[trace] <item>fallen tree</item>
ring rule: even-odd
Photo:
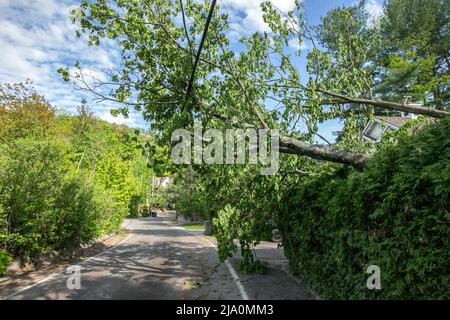
[[[265,128],[282,128],[293,126],[293,133],[282,132],[280,152],[306,156],[316,159],[341,163],[363,169],[369,156],[348,149],[345,145],[335,146],[312,144],[310,138],[302,141],[296,136],[300,133],[297,124],[301,118],[308,128],[307,137],[317,132],[317,123],[332,118],[344,118],[347,126],[343,129],[353,138],[361,133],[347,125],[353,121],[362,121],[361,112],[356,117],[351,110],[360,105],[367,120],[373,113],[373,107],[406,112],[440,118],[447,116],[448,112],[431,108],[353,96],[352,92],[372,96],[370,85],[371,77],[363,66],[349,70],[343,70],[338,82],[334,81],[330,70],[333,66],[322,61],[342,60],[346,63],[355,65],[355,56],[364,54],[358,51],[347,57],[344,45],[334,54],[318,51],[308,26],[293,12],[283,13],[268,3],[263,5],[265,19],[272,29],[271,33],[255,34],[241,40],[248,49],[237,56],[233,53],[226,36],[227,19],[216,9],[207,35],[202,28],[205,21],[203,15],[195,15],[194,12],[212,12],[205,4],[191,3],[185,8],[170,2],[151,2],[144,0],[115,2],[115,7],[105,2],[82,3],[81,33],[88,34],[89,44],[98,45],[106,38],[119,39],[123,62],[118,69],[106,72],[111,81],[103,82],[93,79],[90,83],[84,77],[82,68],[77,64],[78,72],[70,74],[67,70],[60,70],[66,80],[75,80],[78,89],[86,90],[96,95],[99,101],[106,101],[126,105],[118,110],[127,115],[131,107],[141,111],[157,130],[177,125],[190,126],[194,118],[201,120],[212,110],[235,122],[246,122]],[[309,59],[315,78],[305,85],[301,83],[300,76],[283,44],[293,37],[307,38],[312,41],[314,49]],[[272,99],[281,101],[283,113],[276,113],[265,106]],[[193,43],[200,34],[205,45],[202,52],[194,52]],[[183,16],[183,25],[177,25],[174,18],[179,15]],[[343,89],[340,94],[325,88],[330,86]],[[185,20],[197,21],[188,28]],[[197,101],[207,101],[207,110]],[[325,109],[331,110],[331,118],[325,115]],[[193,70],[193,61],[201,63]],[[305,105],[298,105],[298,100],[305,100]],[[205,79],[200,84],[193,79]],[[277,58],[282,61],[278,64],[274,62]],[[307,109],[306,104],[313,106]]]

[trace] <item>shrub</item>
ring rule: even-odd
[[[240,264],[240,271],[244,273],[254,272],[263,273],[266,271],[266,265],[255,257],[253,254],[253,245],[258,242],[253,240],[254,234],[253,229],[255,222],[253,218],[249,215],[242,214],[242,212],[236,208],[226,205],[224,209],[219,211],[216,218],[211,219],[215,230],[214,234],[218,242],[218,252],[220,261],[223,262],[237,252],[238,247],[234,239],[239,239],[240,253],[243,259]]]
[[[133,195],[131,198],[129,206],[129,213],[131,217],[138,217],[139,215],[139,208],[142,202],[142,198],[144,198],[140,195]]]
[[[102,231],[102,234],[112,234],[118,230],[127,213],[127,209],[122,206],[123,205],[117,203],[110,191],[103,188],[102,186],[96,185],[95,187],[94,200],[97,210],[101,214],[101,218],[100,227]]]
[[[66,162],[64,149],[61,144],[49,141],[38,141],[29,138],[18,140],[11,146],[2,145],[0,152],[0,158],[2,165],[0,172],[0,219],[0,248],[6,248],[10,254],[23,260],[38,258],[39,253],[76,247],[94,240],[104,233],[109,233],[117,230],[127,211],[122,204],[115,201],[111,192],[96,184],[81,172],[69,173],[69,166]]]
[[[64,169],[64,154],[62,145],[54,142],[46,141],[36,141],[31,138],[20,139],[9,145],[2,145],[0,152],[2,156],[2,166],[0,176],[0,183],[1,189],[0,202],[4,210],[4,218],[8,223],[8,233],[7,244],[10,251],[13,255],[31,257],[36,257],[39,252],[48,250],[54,234],[54,224],[52,223],[56,198],[59,196],[66,169]]]
[[[4,249],[0,249],[0,277],[4,276],[6,273],[7,267],[8,267],[12,260],[12,259],[8,252]]]
[[[101,235],[101,213],[95,200],[95,186],[82,176],[71,175],[66,178],[56,199],[51,221],[48,223],[54,227],[52,231],[53,237],[50,242],[52,247],[57,250],[76,247],[89,242]]]
[[[278,217],[280,229],[284,238],[283,247],[293,270],[307,281],[313,289],[326,298],[334,298],[435,299],[450,299],[450,274],[450,227],[449,199],[450,190],[450,117],[425,129],[413,136],[403,138],[396,146],[391,145],[377,153],[363,172],[348,171],[344,170],[332,177],[328,176],[310,178],[284,196]],[[381,268],[382,290],[367,290],[366,285],[366,267],[373,264]]]

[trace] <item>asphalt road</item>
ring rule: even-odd
[[[169,299],[242,299],[242,294],[227,265],[219,263],[216,249],[206,238],[196,236],[189,232],[173,226],[165,218],[148,218],[144,219],[131,220],[128,227],[131,231],[129,236],[123,242],[109,250],[94,257],[79,263],[80,271],[80,288],[69,289],[67,283],[75,284],[73,277],[74,273],[66,270],[58,274],[49,275],[48,279],[10,297],[10,299]]]

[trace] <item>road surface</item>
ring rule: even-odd
[[[10,278],[3,278],[0,282],[0,299],[73,299],[77,300],[90,299],[114,299],[153,300],[157,299],[196,300],[212,299],[216,300],[263,299],[315,299],[315,295],[287,272],[287,259],[275,243],[263,242],[255,248],[255,254],[269,265],[266,275],[238,273],[241,257],[237,254],[224,264],[219,262],[214,238],[202,236],[200,232],[188,231],[173,224],[173,218],[168,217],[129,219],[126,227],[130,233],[121,241],[107,250],[77,263],[57,266],[57,270],[51,271],[44,269]],[[79,288],[74,287],[77,267],[79,269]]]
[[[131,232],[124,242],[103,253],[78,264],[80,268],[80,289],[68,289],[67,283],[70,276],[74,273],[67,270],[31,287],[24,291],[8,296],[12,299],[154,299],[241,299],[242,295],[238,287],[226,265],[219,263],[216,250],[208,240],[172,225],[164,218],[132,219],[127,227]],[[68,283],[75,284],[73,277]]]

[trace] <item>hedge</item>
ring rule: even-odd
[[[332,176],[326,175],[305,178],[304,182],[286,194],[279,211],[278,220],[279,227],[284,237],[283,245],[293,271],[302,277],[316,293],[325,298],[350,299],[450,299],[450,219],[449,206],[450,184],[450,118],[446,118],[410,136],[402,138],[396,145],[389,146],[375,154],[363,172],[345,169]],[[366,272],[368,265],[378,265],[381,271],[381,290],[368,290],[365,282],[369,276]]]

